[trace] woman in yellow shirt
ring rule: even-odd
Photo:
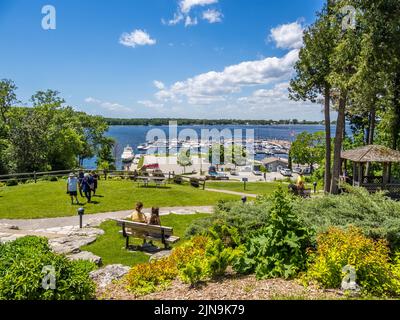
[[[142,212],[143,208],[143,203],[139,202],[136,205],[135,211],[133,212],[131,216],[131,220],[134,222],[143,223],[148,223],[147,220],[146,215]],[[136,237],[142,238],[143,237],[147,235],[147,233],[146,232],[134,231],[131,230],[131,233]],[[147,245],[147,242],[145,238],[143,241],[143,245]]]

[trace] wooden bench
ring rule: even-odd
[[[140,238],[145,239],[151,241],[160,241],[165,245],[165,249],[169,249],[169,245],[176,243],[181,239],[179,237],[173,236],[173,228],[160,226],[150,225],[143,223],[134,222],[126,220],[116,220],[118,226],[122,227],[122,230],[120,232],[126,239],[126,248],[129,249],[129,237]],[[135,234],[136,231],[140,234]]]

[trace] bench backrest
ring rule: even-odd
[[[122,227],[125,226],[125,228],[130,228],[136,231],[148,232],[154,234],[158,234],[162,235],[164,233],[165,236],[172,236],[173,234],[173,228],[169,227],[158,226],[154,225],[150,225],[143,223],[134,222],[126,220],[117,220],[117,225]]]

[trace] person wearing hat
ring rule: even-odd
[[[78,180],[74,173],[70,173],[70,174],[67,181],[67,194],[69,194],[71,198],[71,203],[73,206],[74,202],[74,197],[76,201],[76,204],[79,204],[78,195]]]

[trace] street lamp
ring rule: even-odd
[[[80,229],[84,228],[83,227],[83,220],[84,210],[85,212],[84,208],[80,208],[78,209],[78,213],[80,220]]]

